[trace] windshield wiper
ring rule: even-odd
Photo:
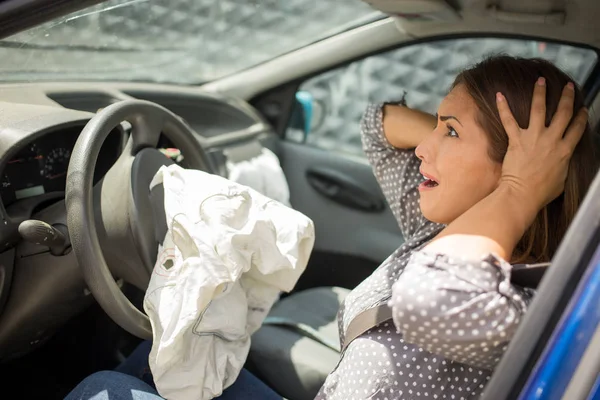
[[[77,51],[100,52],[146,52],[150,51],[155,52],[176,52],[189,51],[190,49],[183,48],[163,47],[142,48],[117,46],[106,46],[88,45],[82,44],[78,45],[54,44],[38,44],[26,42],[4,40],[0,42],[0,48],[22,49],[29,50],[68,50]]]

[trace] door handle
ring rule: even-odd
[[[338,203],[351,208],[366,212],[379,212],[384,210],[385,206],[384,200],[377,195],[373,194],[366,189],[356,180],[348,175],[332,169],[324,168],[312,168],[307,171],[306,176],[309,183],[318,193]]]

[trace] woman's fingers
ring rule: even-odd
[[[585,130],[586,126],[588,122],[588,112],[586,108],[581,108],[567,130],[564,136],[564,140],[567,145],[572,153],[579,142]]]
[[[529,126],[528,129],[533,129],[538,132],[545,127],[546,111],[546,82],[544,77],[539,77],[534,87],[530,116]]]
[[[500,118],[506,132],[509,138],[509,144],[511,139],[520,132],[520,128],[511,111],[506,99],[502,93],[498,92],[496,95],[496,100]]]
[[[571,154],[579,142],[585,130],[588,118],[587,110],[582,109],[578,112],[576,117],[572,119],[574,111],[573,107],[575,91],[573,82],[566,85],[564,89],[556,111],[552,119],[550,126],[546,128],[545,120],[546,118],[546,83],[544,78],[539,78],[535,85],[531,106],[529,126],[527,129],[528,132],[540,134],[554,134],[554,137],[558,139],[563,138]],[[522,130],[515,118],[504,95],[499,92],[496,94],[497,105],[501,121],[509,138],[509,147],[512,139],[513,143],[517,136]]]
[[[563,137],[574,113],[574,102],[575,92],[573,83],[569,83],[564,88],[555,114],[552,119],[550,126],[551,129],[554,134],[559,137]]]

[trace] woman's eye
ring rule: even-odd
[[[447,136],[455,138],[458,138],[459,136],[455,129],[449,126],[448,125],[448,129]]]

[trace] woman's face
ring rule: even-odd
[[[475,102],[460,84],[444,98],[438,110],[438,120],[436,128],[428,134],[414,152],[421,161],[421,173],[428,179],[419,186],[421,211],[428,220],[447,225],[492,192],[497,186],[501,173],[501,164],[492,160],[488,154],[488,140],[486,134],[476,121],[477,108]]]

